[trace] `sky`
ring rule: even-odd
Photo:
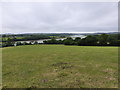
[[[66,32],[72,33],[97,32],[117,32],[118,30],[118,3],[116,2],[4,2],[1,4],[2,10],[2,33],[68,33]]]

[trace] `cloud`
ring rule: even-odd
[[[118,23],[118,10],[117,1],[116,3],[112,2],[107,3],[103,2],[44,2],[37,2],[39,3],[31,2],[6,2],[2,3],[2,32],[5,33],[23,33],[34,32],[38,33],[49,32],[102,32],[100,31],[106,32],[113,31],[117,31]]]

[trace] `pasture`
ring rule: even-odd
[[[28,88],[32,87],[41,88],[117,88],[118,86],[118,47],[112,47],[82,46],[74,46],[54,45],[25,45],[27,46],[7,47],[2,49],[2,68],[3,70],[2,75],[3,87],[12,88]]]

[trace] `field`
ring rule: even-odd
[[[81,46],[74,46],[54,45],[28,45],[24,46],[10,47],[4,48],[2,49],[3,53],[2,52],[3,59],[2,63],[3,67],[3,71],[2,75],[3,81],[3,87],[14,88],[28,88],[32,87],[43,88],[117,88],[118,86],[118,47],[111,47]]]

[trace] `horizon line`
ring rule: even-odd
[[[42,34],[47,33],[77,33],[81,34],[88,33],[107,33],[118,32],[120,31],[111,31],[107,32],[30,32],[18,33],[9,33],[11,32],[5,33],[0,33],[3,34],[31,34],[44,33]]]

